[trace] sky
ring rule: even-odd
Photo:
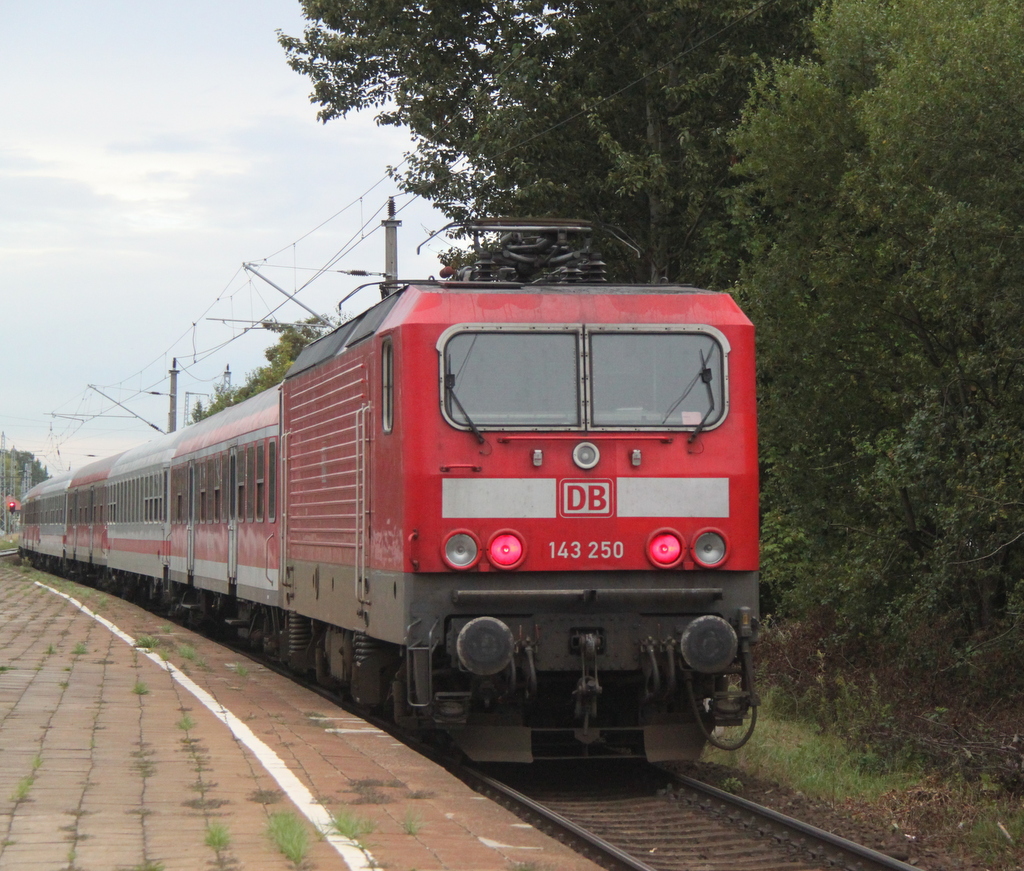
[[[405,131],[376,127],[370,114],[321,123],[308,97],[313,85],[289,67],[275,32],[300,35],[305,25],[298,0],[67,0],[48,4],[0,0],[0,427],[6,448],[32,452],[53,475],[146,442],[168,426],[169,399],[166,395],[172,359],[178,362],[178,423],[182,425],[185,407],[211,393],[229,367],[234,385],[264,361],[275,334],[245,327],[270,315],[282,322],[303,320],[309,311],[336,314],[339,301],[366,279],[342,275],[337,270],[384,271],[382,220],[389,196],[395,196],[399,220],[399,277],[414,278],[437,274],[441,239],[414,253],[446,221],[425,202],[401,193],[386,174],[412,146]],[[374,285],[345,303],[346,314],[358,313],[380,298]],[[290,293],[297,291],[302,307],[242,268],[243,262]]]

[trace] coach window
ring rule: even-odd
[[[223,500],[221,522],[228,522],[230,508],[230,519],[234,520],[234,490],[235,458],[233,453],[229,458],[222,458],[222,484],[224,496]]]
[[[579,427],[581,422],[578,336],[577,332],[539,330],[526,332],[492,330],[457,331],[443,346],[443,406],[447,418],[457,426],[472,429],[478,427]]]
[[[222,510],[222,501],[221,478],[220,458],[219,456],[209,461],[210,482],[212,489],[211,522],[215,523],[220,522]]]
[[[264,465],[265,457],[265,450],[263,442],[259,442],[256,446],[255,497],[256,495],[255,516],[255,520],[259,522],[263,520],[264,514],[265,492],[265,469]]]
[[[245,516],[245,495],[246,491],[245,478],[245,469],[244,448],[241,452],[240,463],[237,457],[233,458],[236,466],[235,473],[237,497],[236,503],[232,507],[232,517],[238,521],[244,522]]]
[[[276,517],[277,458],[276,440],[270,439],[268,446],[268,467],[267,471],[268,485],[268,520],[273,521]]]
[[[381,372],[382,406],[382,428],[385,433],[389,433],[393,430],[394,416],[394,371],[393,367],[394,359],[393,344],[391,338],[385,338],[382,343]]]
[[[723,341],[706,332],[672,330],[645,332],[620,329],[594,329],[590,332],[591,422],[594,427],[667,427],[708,428],[720,422],[725,412],[726,397]]]
[[[255,455],[254,446],[250,445],[246,449],[245,475],[246,483],[246,497],[245,508],[246,518],[250,523],[254,520],[255,471]]]
[[[198,509],[198,522],[204,524],[207,522],[207,502],[206,479],[206,467],[205,463],[201,462],[197,464],[198,482],[198,498],[199,504]]]

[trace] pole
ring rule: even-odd
[[[178,371],[176,358],[172,358],[172,367],[169,371],[170,378],[169,399],[168,433],[175,432],[177,427],[177,381]]]
[[[389,196],[388,211],[388,218],[382,221],[381,225],[385,228],[385,280],[380,286],[382,298],[386,297],[395,291],[398,281],[398,261],[397,228],[403,223],[395,218],[396,212],[394,198]]]

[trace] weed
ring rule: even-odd
[[[230,837],[228,829],[224,824],[211,822],[207,824],[205,840],[205,845],[219,853],[227,849],[230,845]]]
[[[270,815],[268,822],[267,834],[274,842],[280,852],[296,865],[301,863],[309,849],[309,834],[304,824],[291,812],[278,812]]]
[[[156,765],[152,762],[144,758],[133,763],[133,767],[137,770],[142,778],[145,779],[152,776],[156,773]]]
[[[239,676],[242,677],[246,677],[249,673],[249,669],[245,665],[238,663],[227,666]]]
[[[380,787],[399,788],[405,786],[401,780],[393,779],[387,781],[376,779],[360,779],[351,782],[353,789],[357,791]]]
[[[148,694],[150,691],[146,683],[140,681],[136,681],[132,689],[132,692],[140,696]]]
[[[182,802],[182,805],[194,810],[215,810],[231,802],[228,799],[196,798]]]
[[[3,673],[13,669],[14,667],[10,666],[0,665],[0,673]]]
[[[347,810],[342,810],[332,815],[331,828],[339,834],[353,841],[358,841],[363,836],[374,832],[376,827],[373,821],[354,814]]]
[[[720,783],[720,788],[725,791],[733,794],[737,794],[742,790],[743,786],[742,782],[737,777],[727,777]]]
[[[85,655],[88,651],[83,642],[78,642],[72,651],[72,655],[76,656]]]
[[[45,651],[45,655],[52,655],[56,653],[55,646],[51,643]]]
[[[150,650],[159,646],[159,640],[149,635],[141,635],[136,641],[135,647]]]
[[[176,724],[178,728],[184,731],[188,731],[192,729],[196,726],[196,722],[186,713],[180,719]]]
[[[151,860],[147,860],[142,863],[133,867],[128,871],[164,871],[164,865],[163,863]]]
[[[36,755],[32,761],[32,770],[34,774],[42,765],[43,761],[41,755]]]
[[[387,804],[393,801],[392,796],[383,792],[375,786],[356,786],[355,791],[359,794],[359,798],[352,803],[357,805],[374,804]]]
[[[414,836],[417,835],[423,826],[422,818],[419,813],[410,808],[407,808],[404,819],[402,823],[403,830],[406,834]]]
[[[279,790],[274,789],[272,790],[261,789],[255,791],[248,796],[248,800],[257,803],[265,805],[276,803],[282,800],[284,794]]]
[[[35,780],[34,775],[30,775],[21,779],[10,797],[11,801],[18,803],[26,799],[29,792]]]
[[[183,642],[177,649],[178,654],[184,659],[191,661],[197,660],[198,656],[197,652],[194,646]]]

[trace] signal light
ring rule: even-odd
[[[491,563],[500,569],[513,569],[519,566],[525,558],[525,546],[520,536],[512,531],[498,532],[491,540],[488,549],[488,556]]]
[[[9,512],[13,513],[19,511],[19,506],[16,500],[10,499],[7,503],[7,508]]]
[[[654,565],[660,568],[673,568],[681,563],[685,552],[682,537],[673,530],[662,529],[654,532],[648,541],[647,550],[648,557]]]

